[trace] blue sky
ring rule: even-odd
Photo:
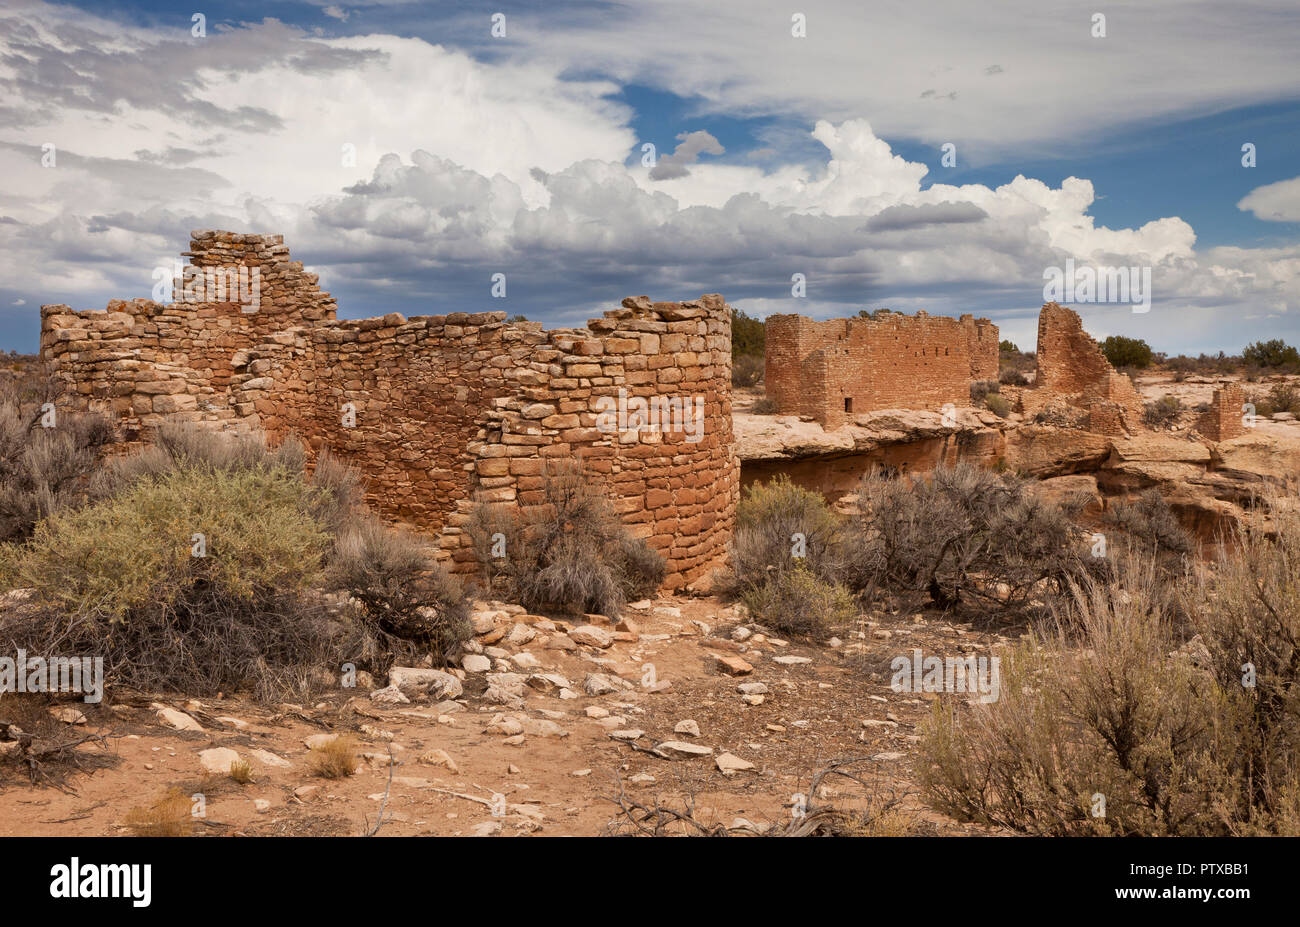
[[[633,293],[669,300],[718,291],[749,313],[796,312],[823,318],[879,307],[991,316],[1021,346],[1031,347],[1045,268],[1075,264],[1151,268],[1154,293],[1149,313],[1121,304],[1076,304],[1092,334],[1130,333],[1172,353],[1240,349],[1246,342],[1279,336],[1300,344],[1300,85],[1293,65],[1300,13],[1292,2],[1105,4],[1105,36],[1095,35],[1094,3],[1015,0],[986,10],[960,1],[801,4],[807,35],[793,36],[789,3],[651,3],[205,3],[206,36],[192,36],[190,15],[164,3],[21,4],[0,14],[0,287],[0,348],[34,350],[42,302],[101,309],[110,297],[148,296],[153,268],[185,248],[191,227],[283,233],[295,256],[317,271],[347,317],[503,309],[556,325],[575,325]],[[490,298],[489,279],[507,273],[508,299]],[[492,13],[505,12],[506,37],[491,35]],[[657,146],[657,167],[642,165],[643,143]],[[806,298],[791,295],[794,273],[807,278]],[[1256,166],[1242,166],[1242,144],[1255,145]],[[941,164],[943,144],[956,145],[956,166]],[[44,144],[56,146],[57,164],[41,166]],[[356,146],[355,164],[340,159],[341,145]]]

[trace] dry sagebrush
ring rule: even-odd
[[[467,528],[491,588],[530,609],[618,615],[627,601],[652,594],[666,575],[664,559],[625,527],[600,484],[582,472],[580,464],[551,464],[544,475],[544,502],[513,509],[481,503],[475,506]]]
[[[52,428],[43,407],[57,400],[59,391],[55,381],[40,367],[22,377],[0,379],[0,542],[25,540],[40,520],[63,508],[83,504],[97,494],[91,480],[101,449],[115,439],[109,420],[99,415],[54,411]]]
[[[1273,499],[1268,520],[1261,511],[1245,525],[1214,567],[1180,590],[1165,581],[1154,559],[1129,551],[1109,577],[1093,578],[1076,585],[1052,632],[1039,632],[1004,661],[999,700],[987,705],[938,704],[922,744],[924,787],[933,806],[962,819],[1034,834],[1195,835],[1300,834],[1300,515],[1293,499]],[[1097,796],[1104,796],[1104,814],[1097,815]]]
[[[955,467],[939,466],[926,478],[889,477],[875,470],[863,480],[859,494],[861,512],[851,520],[846,541],[845,575],[851,588],[867,591],[881,589],[927,597],[933,605],[946,609],[969,603],[983,609],[1016,609],[1064,592],[1069,582],[1084,575],[1089,567],[1078,530],[1067,510],[1033,493],[1027,480],[1009,473],[997,473],[959,462]]]
[[[163,427],[154,446],[109,465],[94,478],[100,497],[86,506],[57,510],[36,525],[28,542],[0,547],[0,572],[10,584],[33,589],[33,599],[0,620],[0,647],[38,653],[91,653],[104,656],[106,674],[118,685],[202,695],[245,689],[268,701],[308,691],[317,669],[346,663],[382,672],[397,652],[427,647],[440,653],[468,632],[464,597],[414,541],[372,521],[357,509],[360,492],[354,472],[323,455],[311,480],[303,475],[304,449],[292,439],[269,449],[259,439],[224,436],[186,425]],[[321,593],[330,578],[352,595],[352,606],[340,606]]]

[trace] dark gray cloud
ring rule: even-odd
[[[138,199],[143,195],[151,199],[184,198],[207,195],[229,185],[229,181],[217,173],[197,167],[173,166],[153,159],[145,160],[91,156],[67,149],[55,142],[55,167],[49,168],[56,177],[68,177],[70,186],[79,180],[88,179],[98,185],[114,188],[121,193]],[[22,153],[36,163],[41,161],[43,150],[40,145],[23,145],[0,140],[0,149]]]
[[[926,226],[976,222],[988,218],[988,213],[977,205],[965,202],[943,202],[934,204],[911,205],[901,204],[887,207],[871,218],[865,226],[866,231],[876,232],[918,228]]]
[[[722,155],[726,150],[713,135],[705,130],[679,134],[676,138],[680,143],[671,155],[665,155],[658,158],[649,175],[651,180],[665,180],[689,176],[689,166],[696,163],[700,154]]]
[[[7,99],[26,101],[27,106],[10,106],[13,125],[32,124],[56,114],[80,111],[112,115],[127,107],[183,117],[205,127],[268,132],[282,128],[281,118],[266,107],[250,105],[220,106],[200,97],[213,81],[284,66],[308,75],[346,71],[382,55],[376,51],[336,48],[311,40],[300,30],[275,20],[264,20],[259,28],[209,32],[204,38],[192,37],[188,17],[178,17],[174,34],[148,44],[116,36],[106,36],[72,22],[51,20],[45,24],[54,34],[55,42],[46,41],[26,22],[12,16],[0,16],[0,42],[7,48],[0,61],[15,74],[0,80],[0,91]]]

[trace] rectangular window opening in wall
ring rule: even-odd
[[[850,414],[853,412],[853,399],[850,397],[844,397],[844,409],[845,413]]]

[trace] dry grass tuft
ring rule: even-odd
[[[188,836],[192,834],[194,822],[191,812],[191,800],[177,788],[173,788],[149,806],[132,808],[126,816],[125,824],[135,836],[148,837],[171,837]]]
[[[341,735],[320,746],[312,748],[312,758],[311,771],[313,775],[321,778],[334,779],[347,778],[356,772],[356,757],[357,745],[354,739],[348,736]]]

